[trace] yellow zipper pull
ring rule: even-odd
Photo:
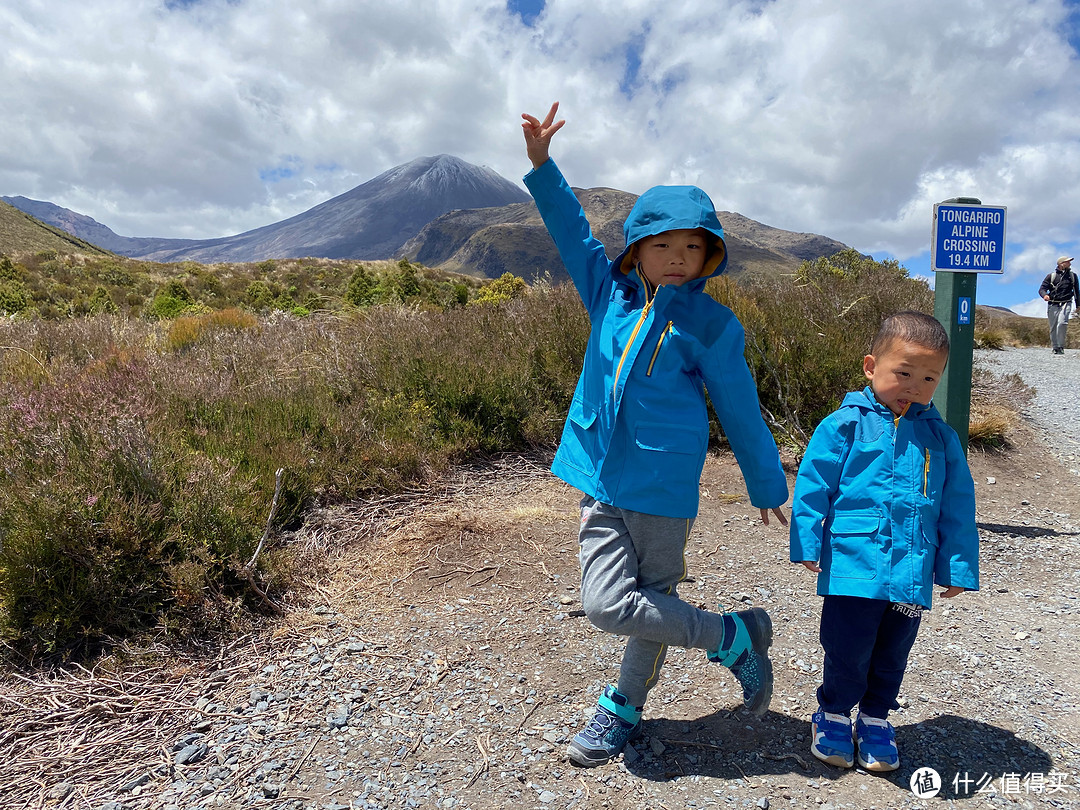
[[[613,387],[613,398],[617,397],[617,392],[618,384],[624,362],[634,343],[640,330],[640,328],[647,318],[653,304],[655,297],[650,289],[647,279],[639,272],[639,276],[643,281],[647,299],[638,321],[633,329],[617,365],[616,370]]]
[[[929,449],[925,449],[924,479],[923,495],[927,498],[928,484],[928,478],[930,470],[930,453]]]
[[[673,324],[673,321],[668,321],[660,337],[652,355],[648,368],[646,376],[651,376],[656,359],[663,343]]]

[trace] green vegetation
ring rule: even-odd
[[[14,315],[0,319],[0,642],[27,657],[79,655],[101,640],[153,630],[179,636],[203,633],[266,609],[289,588],[295,564],[287,547],[273,544],[255,557],[275,492],[275,470],[284,469],[274,526],[278,531],[298,525],[312,506],[400,491],[475,457],[510,451],[550,451],[555,445],[576,381],[590,324],[572,286],[525,283],[509,274],[485,284],[402,262],[362,263],[307,259],[232,265],[157,265],[125,259],[40,252],[0,260],[0,295]],[[931,293],[894,263],[877,263],[850,251],[805,265],[795,274],[711,281],[709,291],[733,308],[746,326],[748,357],[778,440],[799,449],[816,423],[860,380],[861,358],[882,315],[908,306],[928,310]]]
[[[47,224],[27,214],[0,200],[0,254],[21,251],[33,252],[46,251],[69,253],[76,252],[87,255],[106,256],[107,252],[60,229]]]
[[[406,260],[365,262],[313,258],[205,265],[189,262],[162,264],[109,255],[91,256],[48,251],[0,255],[0,313],[39,317],[51,320],[105,313],[158,320],[231,308],[244,308],[257,313],[281,311],[303,316],[319,311],[344,311],[381,304],[400,304],[427,306],[442,309],[463,305],[486,284],[481,280],[415,265]]]

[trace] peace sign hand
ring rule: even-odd
[[[534,168],[538,168],[549,159],[549,148],[552,137],[565,123],[564,118],[552,123],[560,105],[557,101],[552,105],[543,122],[528,113],[521,113],[524,120],[522,125],[526,144],[527,154],[531,161]]]

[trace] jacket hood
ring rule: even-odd
[[[889,418],[895,418],[891,411],[884,405],[878,402],[874,394],[872,387],[868,385],[860,392],[850,392],[846,394],[842,402],[842,407],[853,406],[865,411],[876,411],[884,414],[888,414]],[[913,419],[925,416],[929,418],[939,416],[932,402],[925,405],[917,403],[912,403],[903,414],[903,418]]]
[[[629,259],[630,251],[634,243],[644,238],[672,230],[702,228],[714,236],[711,252],[699,280],[723,273],[727,264],[727,254],[723,229],[710,198],[703,190],[695,186],[657,186],[648,190],[638,198],[624,224],[625,248],[615,260],[614,267],[626,276],[634,269]]]

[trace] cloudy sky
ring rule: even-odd
[[[978,301],[1023,309],[1058,255],[1080,253],[1080,5],[1074,0],[589,0],[142,0],[0,0],[0,193],[50,201],[91,216],[122,235],[208,238],[241,232],[292,216],[417,156],[450,153],[516,180],[528,169],[519,124],[522,110],[541,115],[556,98],[568,123],[553,145],[553,154],[574,186],[610,186],[637,193],[660,183],[695,183],[707,189],[718,206],[777,227],[826,234],[880,258],[897,258],[916,275],[928,275],[932,204],[961,195],[1008,207],[1005,274],[979,278]]]

